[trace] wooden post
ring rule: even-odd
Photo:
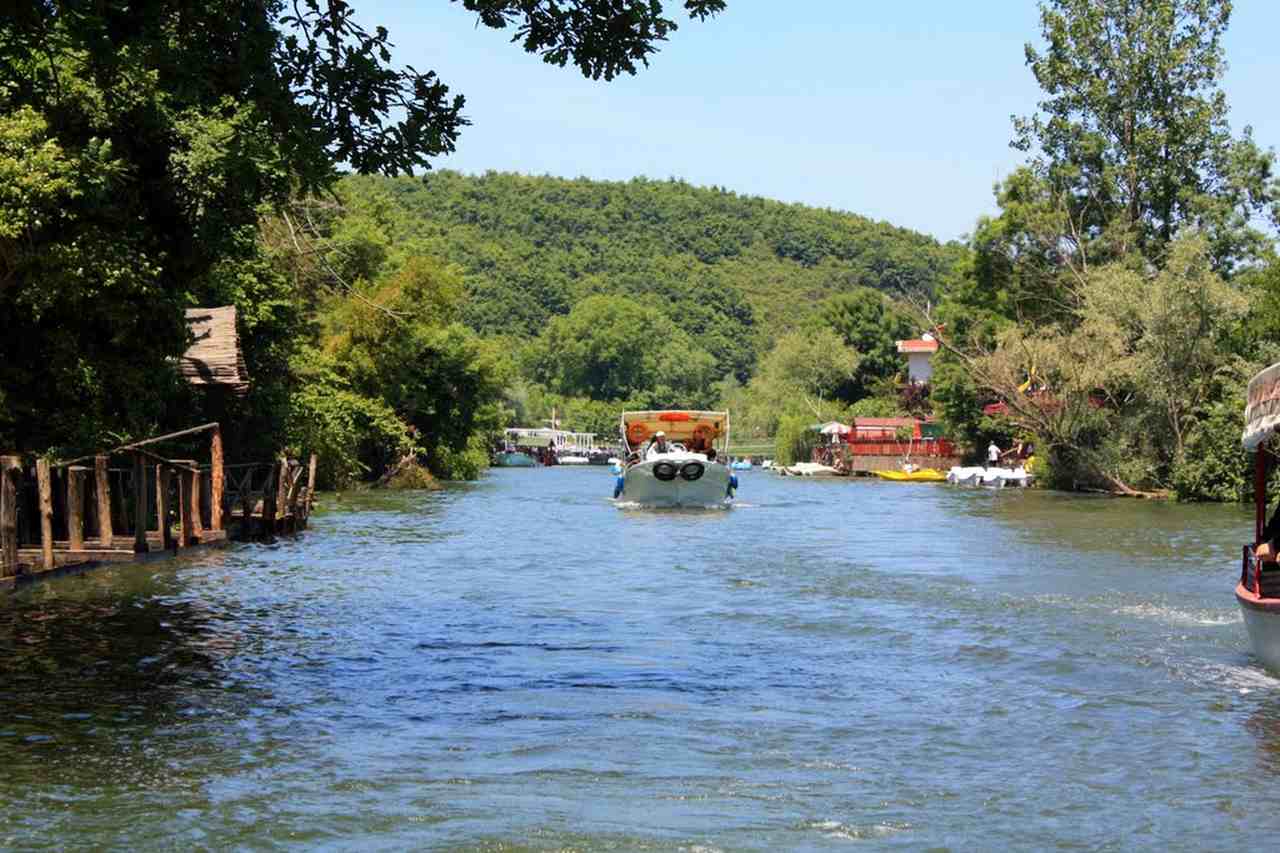
[[[263,538],[269,540],[273,539],[276,531],[275,521],[276,517],[278,492],[282,473],[280,464],[277,460],[271,467],[263,491],[262,530]]]
[[[198,542],[202,538],[204,530],[202,516],[202,493],[201,474],[197,471],[190,472],[191,481],[189,489],[189,498],[190,502],[189,513],[191,520],[193,542]]]
[[[210,526],[214,531],[222,530],[224,526],[222,517],[223,513],[224,478],[225,474],[224,469],[223,448],[220,427],[212,429],[210,444],[211,457],[210,478],[211,489],[210,498]]]
[[[17,514],[18,500],[18,480],[20,476],[21,461],[17,456],[0,457],[0,578],[17,574],[18,559],[17,557],[18,545]]]
[[[161,537],[161,547],[166,550],[173,549],[173,536],[169,518],[169,497],[171,490],[172,470],[167,467],[160,465],[156,467],[157,485],[157,498],[156,511]]]
[[[178,548],[186,548],[192,543],[193,535],[191,516],[191,489],[193,480],[191,471],[179,469],[178,473],[180,493],[179,498],[179,512],[180,522],[178,540]]]
[[[95,479],[99,533],[99,539],[103,548],[112,548],[113,530],[111,507],[111,496],[108,471],[108,457],[104,455],[95,457]]]
[[[160,517],[160,513],[159,509],[162,503],[168,503],[162,500],[161,491],[163,486],[161,473],[164,466],[160,464],[155,464],[155,486],[156,494],[155,503],[157,518],[157,532],[162,533],[164,521]]]
[[[309,458],[307,488],[306,515],[309,516],[314,504],[314,494],[318,462],[317,454],[312,453]]]
[[[146,457],[140,453],[135,455],[134,464],[134,553],[147,553],[149,549],[146,535],[148,523],[147,510]]]
[[[278,467],[276,506],[276,520],[282,519],[287,511],[290,482],[290,466],[287,457],[283,455],[279,458]]]
[[[71,550],[84,550],[84,485],[88,472],[87,468],[76,466],[67,468],[67,521],[69,546]]]
[[[39,504],[42,557],[43,569],[48,570],[54,569],[53,534],[52,526],[53,516],[52,488],[50,464],[46,458],[38,458],[36,464]]]

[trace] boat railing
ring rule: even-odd
[[[1255,546],[1246,544],[1242,550],[1241,586],[1259,597],[1267,599],[1280,598],[1280,566],[1258,558]],[[1264,567],[1270,565],[1269,569]]]

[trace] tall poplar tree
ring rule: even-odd
[[[1272,153],[1258,149],[1248,128],[1237,138],[1230,130],[1226,97],[1220,87],[1226,67],[1221,40],[1232,13],[1230,0],[1044,0],[1040,6],[1045,49],[1026,46],[1026,61],[1045,95],[1037,115],[1015,119],[1014,147],[1031,153],[1030,167],[1049,187],[1075,255],[1070,260],[1081,267],[1122,256],[1135,248],[1157,264],[1180,229],[1196,225],[1209,236],[1217,266],[1224,271],[1257,254],[1266,241],[1253,224],[1273,206]]]

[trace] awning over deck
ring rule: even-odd
[[[1249,382],[1245,412],[1245,426],[1242,437],[1242,445],[1246,451],[1254,451],[1280,424],[1280,363],[1276,363],[1259,373]]]

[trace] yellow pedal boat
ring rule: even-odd
[[[882,479],[893,481],[920,482],[942,482],[946,480],[946,475],[938,470],[930,468],[924,468],[911,471],[895,470],[878,471],[872,472]]]

